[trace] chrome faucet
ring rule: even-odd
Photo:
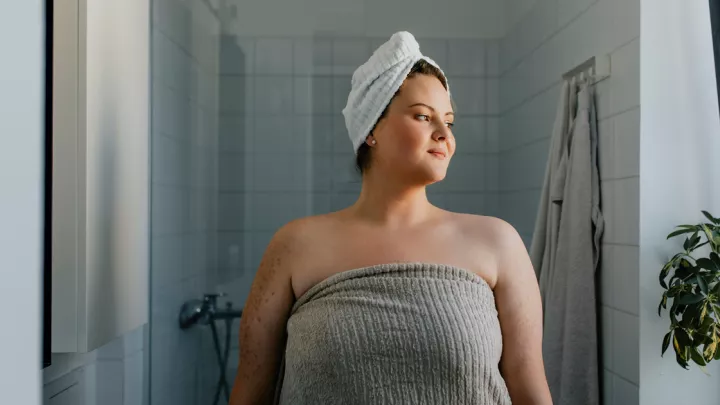
[[[202,299],[192,299],[185,302],[181,308],[179,315],[179,325],[181,329],[188,329],[196,324],[207,325],[210,323],[217,309],[217,298],[225,296],[225,294],[221,293],[219,294],[205,294]]]
[[[225,309],[218,310],[217,305],[217,298],[226,296],[223,292],[214,294],[204,294],[203,299],[192,299],[187,301],[182,305],[178,319],[180,328],[185,329],[190,328],[196,324],[207,325],[211,328],[215,351],[220,369],[220,374],[213,404],[217,404],[219,400],[221,393],[224,392],[226,400],[229,400],[229,386],[226,380],[226,371],[228,360],[230,344],[231,326],[233,319],[242,317],[242,310],[234,309],[232,302],[227,302]],[[218,333],[215,323],[218,320],[224,320],[225,326],[225,339],[224,350],[221,349]]]

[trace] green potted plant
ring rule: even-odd
[[[695,225],[679,225],[677,230],[669,234],[667,239],[686,234],[683,250],[672,257],[663,267],[659,276],[660,285],[665,289],[658,310],[660,316],[662,309],[667,309],[668,300],[672,300],[669,311],[670,323],[670,330],[664,337],[662,343],[662,355],[672,343],[678,365],[688,370],[690,359],[702,368],[712,360],[720,360],[720,218],[716,218],[707,212],[701,211],[709,221]],[[699,254],[695,251],[707,245],[704,251],[707,255]]]

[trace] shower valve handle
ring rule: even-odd
[[[224,297],[227,295],[224,293],[215,293],[211,294],[204,294],[203,300],[207,305],[209,310],[214,311],[217,307],[217,298],[220,297]]]

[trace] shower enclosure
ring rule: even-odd
[[[371,51],[397,30],[408,29],[418,38],[423,52],[438,62],[447,73],[460,114],[455,130],[458,148],[446,180],[430,188],[430,200],[445,209],[496,216],[499,196],[498,184],[499,42],[499,30],[486,5],[467,5],[475,15],[487,15],[484,33],[475,27],[476,21],[461,16],[459,23],[436,15],[433,10],[406,12],[405,8],[389,11],[393,19],[362,10],[372,4],[347,1],[270,2],[229,0],[152,0],[152,199],[150,365],[150,405],[226,403],[221,368],[226,369],[225,380],[231,386],[238,360],[237,311],[242,308],[265,247],[275,231],[286,222],[299,217],[335,211],[352,204],[360,192],[360,178],[354,168],[354,156],[341,113],[347,99],[352,71],[371,55]],[[210,321],[203,312],[203,296],[221,293],[225,296],[210,296],[216,311],[234,322]],[[223,364],[227,324],[230,328],[227,364]],[[183,329],[178,321],[182,305],[190,301],[183,318]],[[422,22],[440,19],[432,28]]]

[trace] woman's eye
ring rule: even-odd
[[[422,120],[427,121],[429,120],[429,116],[421,114],[416,115],[416,118]]]
[[[446,122],[447,127],[450,128],[452,128],[456,125],[452,122]]]

